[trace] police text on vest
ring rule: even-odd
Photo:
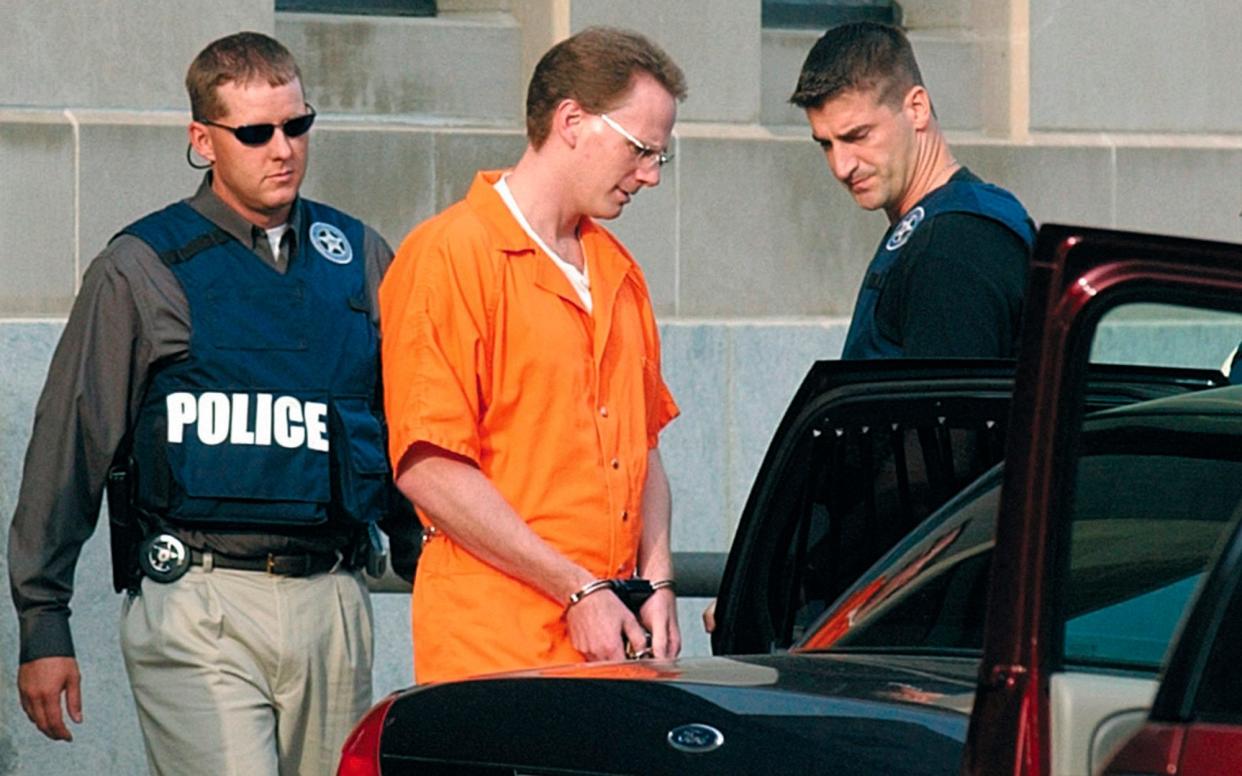
[[[274,443],[284,448],[298,448],[304,446],[311,450],[325,452],[329,450],[326,421],[327,405],[321,402],[303,401],[291,396],[276,396],[266,393],[254,393],[254,413],[250,411],[251,394],[242,393],[205,392],[197,396],[188,392],[173,392],[166,397],[168,443],[179,444],[183,442],[186,426],[195,425],[199,442],[208,445],[229,444],[269,446]]]

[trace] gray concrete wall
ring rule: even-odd
[[[1227,1],[1172,3],[1161,0],[1030,0],[1030,48],[1031,128],[1037,130],[1083,130],[1171,133],[1236,133],[1242,130],[1242,105],[1237,98],[1237,85],[1242,78],[1242,60],[1237,55],[1236,33],[1242,28],[1242,4]]]
[[[931,94],[941,125],[948,130],[978,130],[983,126],[982,83],[982,56],[978,40],[961,29],[936,27],[932,29],[915,29],[909,34],[923,77]],[[760,119],[764,125],[797,127],[800,132],[807,134],[805,112],[789,104],[788,99],[793,92],[803,63],[811,47],[822,34],[820,30],[764,29],[762,33]]]
[[[366,17],[298,13],[278,16],[275,35],[297,56],[311,101],[319,111],[394,118],[440,119],[459,122],[518,124],[523,117],[523,92],[520,30],[511,15],[499,13],[442,16],[438,18],[392,18],[379,26]]]
[[[5,1],[0,6],[5,41],[0,50],[0,105],[38,107],[87,106],[97,108],[155,109],[185,108],[186,102],[183,80],[187,64],[209,41],[238,30],[273,31],[274,0],[213,0],[209,14],[197,0],[162,0],[157,3],[116,0],[89,4],[75,0],[44,0],[40,2]]]
[[[572,33],[593,25],[621,26],[638,30],[664,48],[681,66],[690,80],[690,94],[679,114],[683,120],[749,123],[756,121],[759,115],[760,61],[760,3],[749,0],[702,0],[692,3],[676,3],[663,0],[634,0],[624,3],[607,0],[572,0],[570,24]]]

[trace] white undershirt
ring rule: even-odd
[[[583,254],[583,266],[582,271],[563,259],[545,243],[532,228],[518,206],[506,182],[506,176],[502,176],[493,186],[504,202],[515,219],[527,234],[564,274],[579,297],[583,306],[589,314],[593,311],[588,270],[584,249]]]
[[[265,230],[275,264],[279,267],[282,263],[282,257],[280,248],[282,239],[284,235],[289,229],[289,225],[287,222],[278,226]]]

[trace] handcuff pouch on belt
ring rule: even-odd
[[[137,560],[138,544],[142,541],[144,532],[133,510],[131,461],[123,455],[120,460],[111,466],[107,475],[106,488],[110,535],[110,545],[113,585],[116,592],[137,591],[141,577]]]

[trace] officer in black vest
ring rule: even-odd
[[[63,714],[81,723],[83,702],[68,620],[74,569],[81,547],[93,530],[107,477],[116,587],[128,590],[120,636],[152,772],[331,774],[347,731],[371,703],[372,633],[368,595],[360,572],[377,537],[373,526],[399,507],[391,501],[379,397],[377,286],[393,255],[381,237],[354,217],[299,196],[315,112],[305,100],[296,63],[281,43],[258,33],[238,33],[210,44],[192,63],[186,79],[192,109],[187,156],[211,167],[197,194],[126,226],[90,266],[51,366],[38,411],[9,543],[9,570],[22,633],[18,688],[26,715],[51,739],[72,739]]]
[[[1011,357],[1015,354],[1028,259],[1035,237],[1035,225],[1013,194],[983,181],[956,162],[940,129],[910,45],[899,29],[876,23],[853,23],[831,29],[811,48],[790,101],[806,111],[814,139],[823,147],[831,171],[864,210],[883,209],[891,223],[872,260],[859,293],[843,353],[843,358],[908,357]]]

